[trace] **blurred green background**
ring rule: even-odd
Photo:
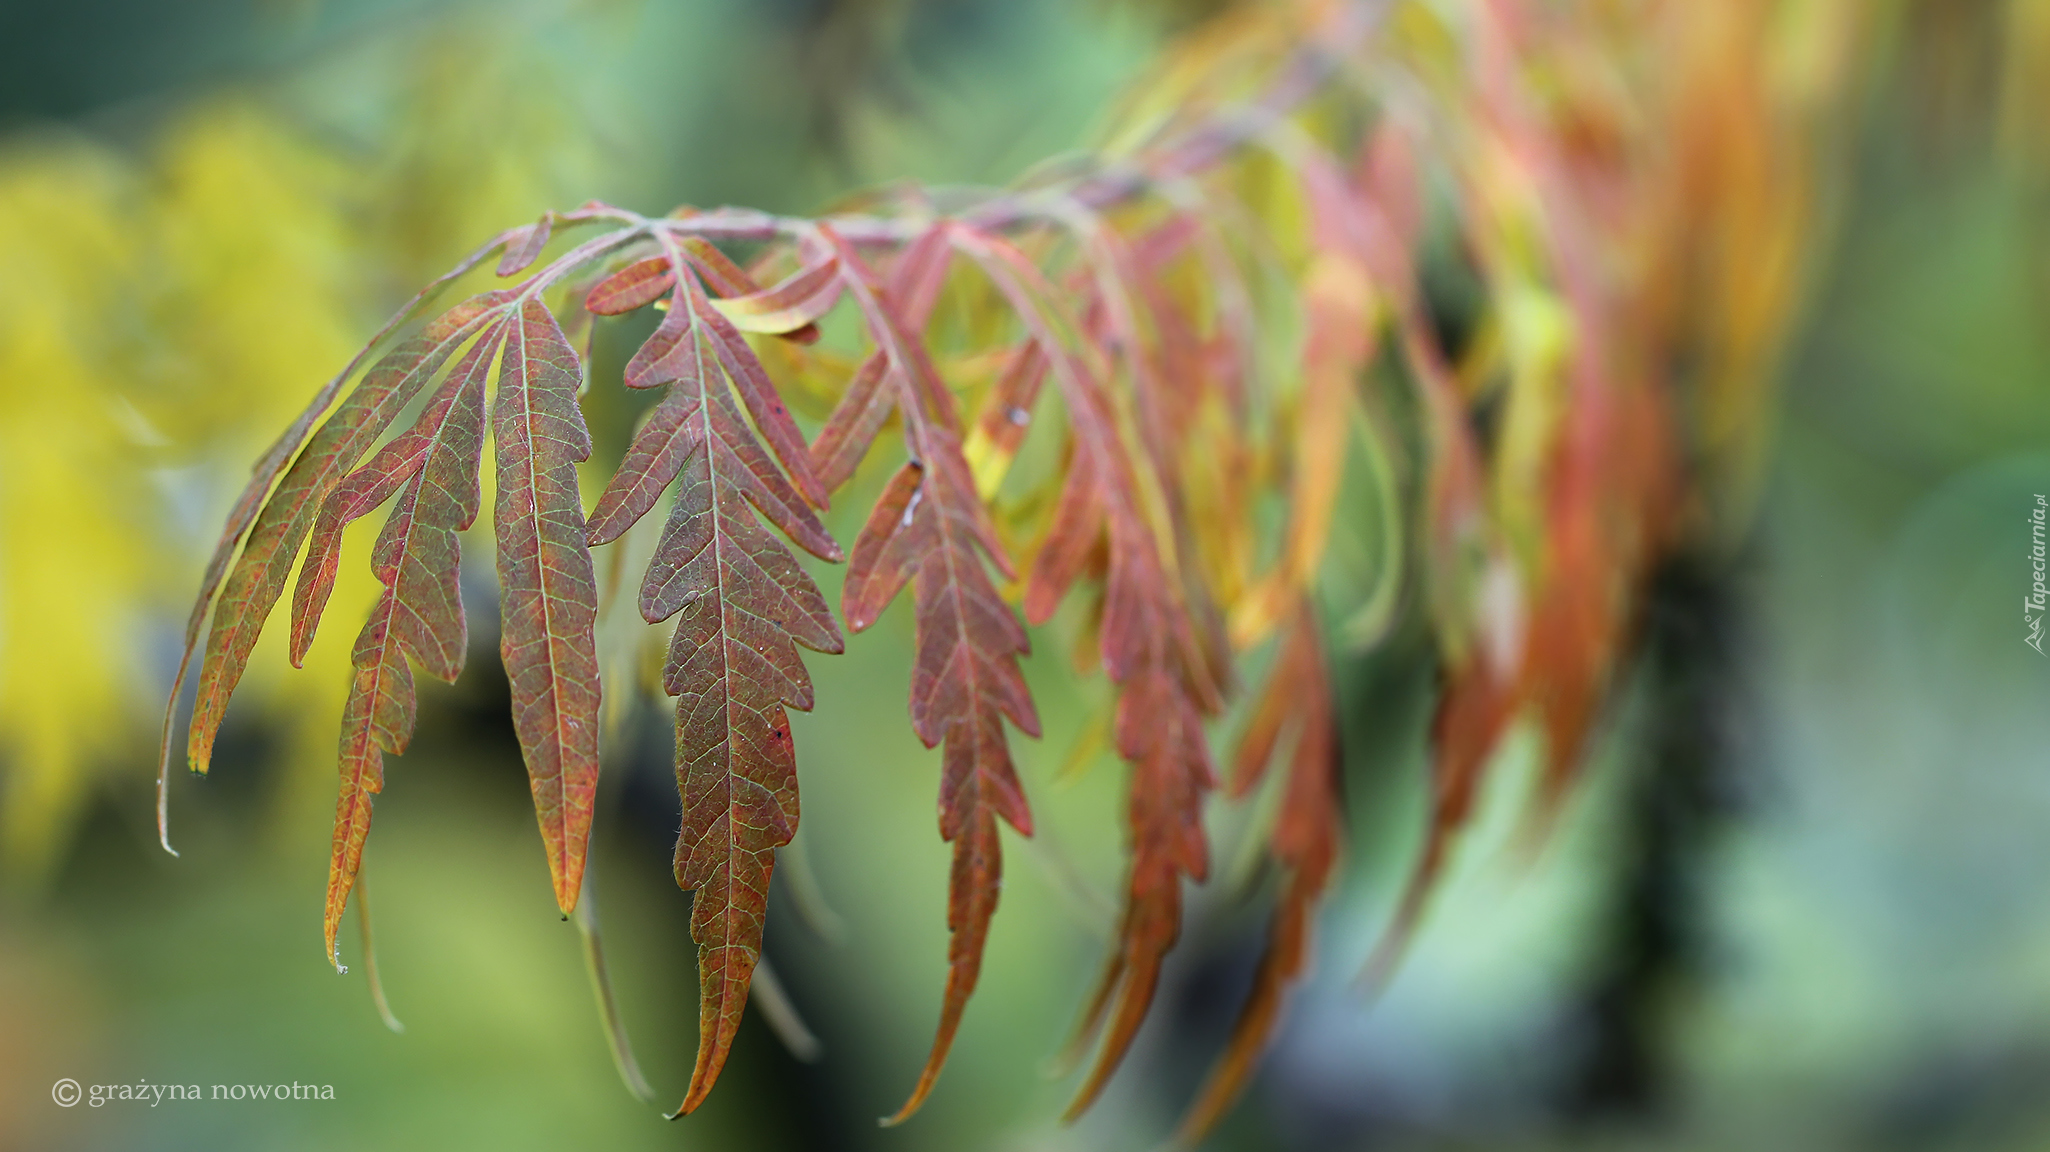
[[[1225,1033],[1258,952],[1262,913],[1232,813],[1215,826],[1224,881],[1203,893],[1151,1025],[1104,1103],[1074,1129],[1054,1122],[1069,1086],[1043,1074],[1099,962],[1119,874],[1118,767],[1053,781],[1106,689],[1067,672],[1066,637],[1048,635],[1027,667],[1048,731],[1022,758],[1043,834],[1015,846],[983,980],[938,1093],[910,1125],[878,1131],[917,1075],[944,982],[946,849],[934,829],[936,765],[903,718],[911,622],[901,611],[815,670],[819,710],[796,718],[805,799],[800,848],[842,930],[807,923],[779,885],[766,950],[825,1051],[801,1064],[751,1014],[711,1103],[675,1124],[630,1098],[611,1069],[574,930],[555,913],[484,611],[462,682],[425,685],[416,746],[392,765],[366,862],[397,1035],[379,1024],[350,938],[340,979],[318,955],[344,642],[330,634],[297,674],[265,640],[207,782],[174,782],[174,861],[153,843],[154,732],[191,586],[248,460],[411,288],[502,227],[594,197],[653,212],[681,203],[806,211],[875,181],[997,182],[1077,145],[1187,7],[1064,0],[545,0],[489,5],[416,0],[209,0],[186,4],[10,5],[0,12],[0,974],[0,1148],[1142,1149],[1165,1133]],[[1405,969],[1371,1007],[1348,988],[1419,834],[1428,678],[1405,641],[1341,667],[1355,845],[1321,924],[1319,960],[1255,1086],[1212,1142],[1218,1148],[2050,1148],[2050,663],[2020,643],[2032,498],[2050,491],[2050,221],[2042,181],[2001,158],[1985,83],[2001,53],[1988,20],[1960,69],[1926,67],[1913,36],[1894,47],[1864,108],[1784,384],[1767,485],[1739,560],[1666,580],[1647,668],[1627,692],[1561,836],[1533,861],[1515,847],[1515,796],[1500,788]],[[663,714],[632,715],[610,749],[593,850],[615,980],[643,1067],[671,1107],[695,1050],[695,964],[668,862],[677,816]],[[333,1102],[53,1105],[59,1076],[89,1084],[332,1084]],[[829,525],[848,540],[870,493],[852,492]]]

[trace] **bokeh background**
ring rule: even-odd
[[[622,1089],[606,1050],[576,934],[555,912],[484,611],[462,682],[424,685],[419,739],[392,768],[367,859],[385,985],[405,1033],[381,1025],[360,972],[338,978],[319,955],[344,629],[292,673],[269,636],[231,713],[211,780],[174,782],[174,860],[154,846],[154,735],[191,589],[248,462],[399,300],[485,236],[592,196],[652,212],[680,203],[806,211],[881,180],[995,183],[1086,141],[1103,108],[1178,27],[1212,5],[1065,0],[515,0],[205,0],[177,5],[106,1],[0,7],[0,1148],[1145,1149],[1166,1132],[1225,1032],[1258,951],[1262,912],[1232,816],[1217,827],[1224,879],[1203,895],[1148,1032],[1102,1105],[1074,1129],[1054,1122],[1068,1085],[1044,1075],[1103,949],[1119,867],[1116,764],[1073,765],[1104,686],[1075,680],[1052,642],[1027,666],[1048,730],[1022,764],[1044,831],[1015,854],[983,981],[940,1089],[914,1123],[881,1132],[924,1057],[943,979],[947,853],[933,826],[935,764],[903,720],[910,619],[894,615],[837,659],[813,661],[820,708],[796,719],[805,802],[799,846],[816,898],[775,892],[767,953],[824,1050],[799,1063],[752,1014],[710,1104],[669,1124]],[[1318,962],[1255,1086],[1212,1143],[1227,1149],[2041,1149],[2050,1139],[2050,663],[2022,643],[2029,507],[2050,488],[2050,183],[2014,134],[2049,122],[2050,85],[2016,44],[2050,42],[2050,4],[1891,3],[1832,183],[1751,527],[1734,560],[1663,579],[1646,650],[1559,835],[1536,856],[1519,848],[1515,789],[1500,789],[1403,971],[1371,1005],[1346,983],[1382,923],[1421,826],[1428,663],[1402,640],[1341,662],[1354,848],[1321,924]],[[695,1044],[694,962],[668,860],[677,817],[661,715],[628,715],[609,750],[593,859],[617,988],[641,1063],[665,1100],[681,1091]],[[333,1102],[53,1105],[57,1077],[93,1084],[331,1084]]]

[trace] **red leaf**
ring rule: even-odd
[[[1465,659],[1448,671],[1433,724],[1432,801],[1424,844],[1392,917],[1356,980],[1362,987],[1379,988],[1398,966],[1422,919],[1456,838],[1470,817],[1486,763],[1519,706],[1518,668],[1504,664],[1482,645],[1472,645]]]
[[[692,293],[689,305],[725,372],[740,395],[761,434],[789,472],[791,481],[810,503],[821,509],[828,507],[828,495],[811,466],[809,453],[802,435],[755,354],[731,322],[711,305],[702,293]]]
[[[875,274],[844,240],[822,225],[819,231],[838,253],[844,278],[899,389],[897,401],[906,418],[906,443],[913,456],[889,485],[855,543],[842,599],[850,629],[866,629],[908,581],[913,581],[917,642],[910,703],[912,729],[928,747],[943,745],[939,829],[956,851],[949,905],[950,969],[934,1044],[913,1093],[887,1124],[899,1123],[917,1110],[937,1080],[979,975],[983,946],[996,905],[1001,866],[996,816],[1029,835],[1032,822],[1008,748],[1004,719],[1031,736],[1040,734],[1038,716],[1016,660],[1030,648],[1023,626],[995,591],[983,560],[1008,567],[961,451],[953,407],[924,349],[885,297]]]
[[[864,360],[810,449],[821,483],[831,492],[851,478],[893,409],[900,387],[888,377],[889,358],[880,349]],[[947,247],[943,230],[930,229],[909,243],[898,260],[885,291],[889,299],[904,301],[902,317],[908,332],[922,332],[934,305],[946,271]]]
[[[710,242],[698,236],[682,236],[677,241],[690,265],[702,275],[707,286],[719,297],[730,299],[759,293],[761,288],[746,271],[741,268]]]
[[[682,323],[689,338],[678,345],[678,353],[671,362],[673,388],[651,411],[634,438],[613,477],[593,509],[588,528],[588,541],[594,547],[616,540],[651,509],[681,468],[682,428],[691,410],[691,399],[699,389],[700,358],[710,365],[711,357],[703,351],[701,341],[689,332],[687,319]]]
[[[748,298],[760,298],[777,289],[763,289],[748,272],[736,264],[717,248],[702,237],[685,235],[676,240],[690,266],[696,269],[713,295],[727,302]],[[802,344],[815,343],[821,334],[814,324],[806,323],[789,330],[777,332],[783,339]],[[829,309],[832,302],[830,298],[819,302],[819,315]]]
[[[1105,671],[1120,688],[1114,732],[1119,752],[1132,766],[1128,820],[1131,832],[1131,865],[1118,942],[1080,1032],[1085,1036],[1108,1019],[1096,1064],[1066,1114],[1071,1121],[1094,1101],[1129,1048],[1157,990],[1161,962],[1179,934],[1182,878],[1201,880],[1207,873],[1207,845],[1200,820],[1203,795],[1215,784],[1202,719],[1214,702],[1195,622],[1167,576],[1153,526],[1149,523],[1106,396],[1084,362],[1063,349],[1047,308],[1055,292],[1026,257],[1006,241],[966,227],[955,227],[953,242],[983,268],[1048,356],[1069,414],[1075,452],[1051,539],[1041,553],[1029,601],[1036,612],[1049,613],[1079,570],[1079,558],[1102,541],[1109,557],[1099,634]]]
[[[1079,449],[1071,454],[1066,476],[1047,537],[1036,557],[1028,580],[1024,608],[1027,620],[1036,625],[1049,620],[1102,542],[1103,510],[1099,489],[1101,485],[1095,452]]]
[[[897,392],[896,382],[889,377],[887,359],[876,353],[864,361],[849,382],[835,408],[810,448],[815,470],[828,491],[834,491],[851,479],[893,410]]]
[[[812,685],[795,645],[836,653],[844,646],[829,607],[808,574],[760,524],[750,503],[810,550],[833,559],[839,551],[755,437],[726,384],[711,334],[693,330],[681,344],[688,357],[669,396],[644,428],[629,462],[645,460],[635,478],[608,491],[601,509],[619,492],[655,490],[671,475],[679,477],[679,495],[641,589],[641,611],[651,623],[680,613],[665,674],[665,688],[677,697],[677,772],[685,819],[674,857],[678,884],[695,893],[690,931],[700,950],[700,1035],[696,1065],[679,1115],[698,1107],[721,1071],[746,1003],[749,981],[759,958],[768,887],[778,847],[789,842],[799,821],[794,752],[785,708],[811,709]],[[674,312],[704,316],[694,280],[684,279]]]
[[[212,745],[228,700],[247,663],[263,623],[279,596],[320,504],[335,481],[360,458],[460,344],[499,318],[506,294],[494,293],[472,299],[447,313],[381,360],[312,436],[256,516],[245,545],[219,596],[204,656],[188,741],[188,757],[194,772],[206,772]]]
[[[881,1121],[886,1128],[904,1122],[919,1108],[936,1083],[970,997],[978,981],[982,957],[1002,886],[1001,843],[993,806],[976,802],[970,809],[969,823],[954,834],[954,853],[950,876],[948,911],[949,943],[949,971],[934,1048],[909,1099],[895,1114]]]
[[[1164,511],[1162,546],[1154,546],[1155,561],[1170,584],[1162,585],[1164,618],[1175,622],[1177,642],[1191,688],[1207,713],[1220,709],[1230,683],[1229,645],[1207,588],[1182,557],[1193,554],[1193,538],[1174,460],[1185,439],[1189,415],[1197,409],[1193,395],[1169,396],[1167,383],[1169,368],[1181,368],[1177,381],[1188,394],[1204,383],[1186,364],[1173,365],[1164,338],[1187,326],[1159,293],[1150,289],[1131,246],[1098,216],[1078,213],[1081,235],[1089,262],[1094,295],[1085,314],[1090,334],[1121,360],[1130,383],[1138,453],[1128,453],[1119,446],[1109,404],[1100,401],[1103,451],[1138,457],[1150,473],[1149,483]],[[1007,243],[1007,261],[1036,278],[1041,274]],[[1143,507],[1136,486],[1124,485],[1135,514]],[[1142,304],[1153,329],[1142,322]],[[1027,321],[1044,327],[1043,319]]]
[[[623,380],[627,387],[641,389],[668,384],[689,370],[696,354],[695,346],[688,339],[696,329],[695,317],[688,307],[678,307],[673,303],[656,330],[631,358],[623,371]]]
[[[458,583],[460,560],[457,533],[472,524],[480,507],[479,475],[486,377],[503,336],[502,325],[473,346],[411,431],[380,455],[404,461],[403,492],[379,535],[372,556],[372,569],[386,589],[358,637],[352,659],[356,671],[342,721],[339,756],[340,780],[324,920],[327,954],[336,964],[336,933],[358,870],[371,816],[371,796],[382,791],[382,755],[403,753],[412,733],[415,705],[409,656],[435,677],[451,683],[460,673],[466,649],[466,630]],[[323,511],[324,520],[352,499],[358,478],[368,478],[388,492],[394,471],[374,460],[341,484]]]
[[[1341,833],[1336,738],[1329,687],[1312,609],[1305,602],[1298,606],[1272,674],[1241,743],[1231,785],[1233,796],[1245,796],[1259,781],[1273,757],[1284,729],[1294,730],[1285,790],[1268,845],[1271,856],[1284,872],[1283,886],[1269,930],[1269,942],[1227,1045],[1180,1127],[1176,1141],[1187,1148],[1197,1145],[1238,1096],[1278,1022],[1283,993],[1308,967],[1311,918],[1336,863]]]
[[[675,273],[666,257],[657,256],[639,261],[615,272],[593,287],[585,298],[584,306],[589,312],[599,315],[619,315],[635,310],[661,297],[675,283]]]
[[[774,287],[720,301],[716,307],[738,327],[746,331],[770,334],[786,334],[808,326],[831,309],[840,293],[836,259],[830,258],[799,270]]]
[[[537,222],[516,231],[506,243],[504,254],[495,270],[499,277],[511,277],[533,264],[547,244],[555,217],[552,212],[543,214]]]
[[[246,535],[268,505],[274,484],[296,456],[316,422],[326,412],[343,385],[390,333],[413,318],[421,306],[504,246],[518,231],[513,229],[494,238],[427,285],[388,319],[363,349],[326,385],[255,465],[251,479],[236,500],[202,577],[200,592],[189,615],[179,661],[172,683],[161,729],[157,807],[160,844],[175,855],[168,838],[168,784],[177,706],[201,633],[229,567]],[[229,679],[229,691],[240,674],[239,667]],[[223,693],[219,707],[224,708],[226,697]]]
[[[688,346],[695,354],[681,362],[681,374],[641,427],[613,479],[594,508],[588,531],[593,547],[615,540],[644,515],[683,467],[686,454],[705,439],[704,406],[710,404],[722,451],[731,456],[725,473],[737,488],[781,530],[814,554],[831,562],[842,559],[841,549],[770,458],[735,405],[708,335],[694,332]]]
[[[1546,515],[1548,562],[1533,598],[1523,676],[1526,696],[1539,712],[1545,735],[1545,769],[1526,835],[1535,838],[1547,835],[1581,766],[1589,733],[1611,689],[1610,682],[1634,627],[1633,606],[1643,603],[1643,586],[1656,551],[1670,546],[1672,504],[1671,429],[1654,393],[1640,389],[1609,391],[1581,373],[1572,386],[1580,393],[1552,454]]]
[[[542,303],[529,297],[506,326],[493,422],[498,480],[494,515],[501,600],[501,652],[511,686],[515,725],[523,751],[559,906],[566,914],[574,908],[580,889],[598,768],[599,681],[595,649],[596,591],[577,483],[576,463],[588,457],[591,445],[576,398],[580,374],[575,354]]]

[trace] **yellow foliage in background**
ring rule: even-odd
[[[385,124],[357,151],[340,133],[311,131],[279,90],[217,95],[169,114],[129,150],[77,134],[42,132],[0,143],[0,458],[0,865],[17,883],[45,876],[102,781],[141,796],[154,769],[151,747],[189,591],[250,462],[430,268],[482,235],[569,199],[595,178],[591,152],[546,69],[522,59],[513,38],[453,20],[398,57]],[[251,667],[241,715],[260,709],[289,719],[290,791],[327,804],[353,627],[334,629],[309,652],[304,673],[288,668],[280,629],[269,629]],[[367,568],[367,534],[344,565],[331,610],[342,621],[364,615],[378,589]]]
[[[93,770],[107,766],[142,713],[133,620],[159,550],[146,541],[151,526],[140,505],[147,485],[134,465],[147,434],[128,402],[113,364],[122,342],[109,318],[120,314],[136,264],[120,220],[133,193],[125,171],[114,159],[81,145],[51,142],[15,151],[0,170],[0,306],[0,540],[0,737],[6,759],[5,850],[18,864],[44,862],[69,828]]]

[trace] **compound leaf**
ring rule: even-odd
[[[762,526],[758,513],[821,559],[838,560],[842,554],[794,485],[810,477],[808,457],[752,353],[707,299],[681,249],[670,250],[670,280],[675,286],[668,318],[636,360],[647,364],[642,382],[666,378],[670,391],[651,413],[594,512],[589,534],[595,543],[614,539],[651,508],[672,480],[678,495],[641,587],[640,612],[651,623],[678,616],[664,675],[665,689],[677,699],[676,764],[684,817],[674,859],[677,883],[694,894],[690,931],[700,954],[699,1050],[679,1116],[700,1106],[719,1075],[741,1018],[760,951],[767,896],[777,848],[790,842],[800,818],[795,755],[786,708],[811,709],[813,688],[796,646],[837,654],[844,643],[825,598],[789,551]],[[734,397],[737,389],[756,419],[752,426]]]
[[[821,231],[838,252],[845,285],[861,310],[897,391],[912,459],[895,474],[854,545],[842,606],[852,631],[869,628],[907,582],[913,582],[917,642],[910,701],[912,729],[928,747],[943,746],[939,811],[941,835],[956,848],[949,897],[949,974],[934,1044],[910,1098],[886,1123],[901,1123],[919,1108],[937,1080],[980,972],[983,948],[1000,889],[1001,857],[996,817],[1029,836],[1032,820],[1011,758],[1004,721],[1035,737],[1040,734],[1039,718],[1017,662],[1030,649],[1024,627],[991,583],[984,561],[1009,569],[961,449],[954,409],[924,348],[884,294],[879,279],[844,240],[823,226]],[[939,265],[930,271],[915,265],[905,278],[944,273],[944,250],[920,256]]]

